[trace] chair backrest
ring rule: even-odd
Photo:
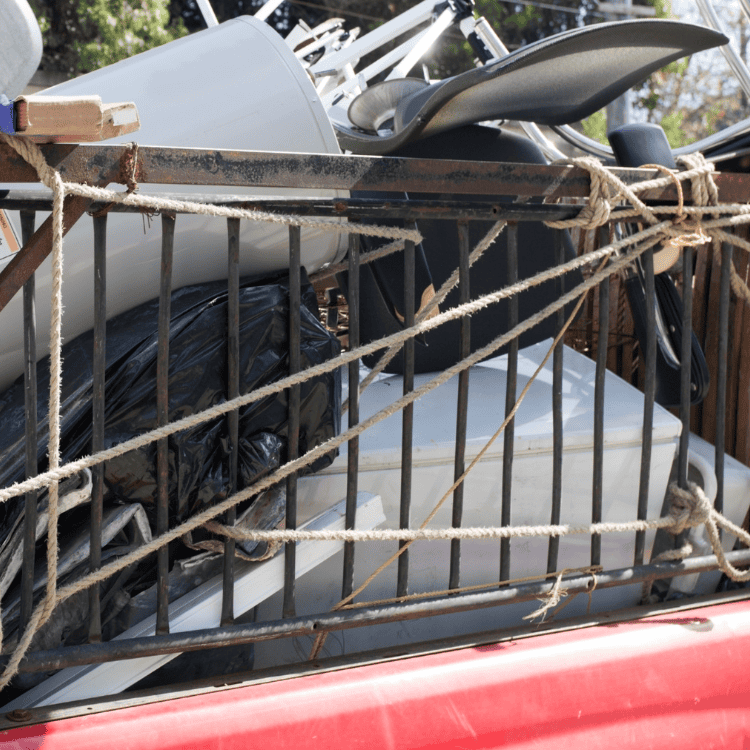
[[[0,5],[0,92],[11,99],[21,94],[38,67],[41,60],[43,44],[41,32],[35,16],[26,0],[1,0]]]
[[[721,33],[691,24],[656,19],[604,23],[567,31],[522,48],[500,60],[430,85],[403,89],[401,101],[390,101],[388,95],[397,81],[387,81],[364,91],[350,106],[355,121],[358,107],[369,110],[378,104],[375,100],[387,101],[386,107],[393,110],[393,127],[390,134],[367,132],[336,122],[341,147],[360,154],[386,154],[421,138],[472,123],[499,119],[527,121],[549,125],[560,125],[577,121],[592,114],[673,60],[726,43],[728,39]]]

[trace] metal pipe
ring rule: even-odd
[[[348,306],[349,318],[348,329],[349,341],[348,345],[350,350],[357,348],[360,344],[359,320],[360,316],[360,237],[352,233],[349,240],[348,265]],[[347,443],[347,469],[346,512],[345,525],[346,529],[354,529],[356,524],[359,453],[359,436],[355,436]],[[348,364],[348,425],[350,429],[359,424],[359,360],[354,360]],[[342,587],[342,598],[347,598],[353,591],[353,573],[355,554],[355,542],[345,542],[344,547],[344,557]]]
[[[106,353],[106,239],[107,213],[93,218],[94,236],[94,315],[92,437],[91,446],[92,454],[104,449],[105,397]],[[99,570],[101,563],[102,531],[104,480],[104,464],[99,464],[92,469],[92,491],[90,509],[90,543],[89,566],[91,571]],[[100,587],[97,583],[89,589],[89,642],[97,642],[101,640],[101,616]]]
[[[593,440],[592,519],[592,523],[601,523],[603,510],[603,474],[605,385],[609,330],[609,315],[610,283],[608,276],[599,284],[599,317],[595,382]],[[601,565],[601,534],[591,534],[591,566]],[[600,231],[600,242],[605,245],[609,240],[609,229],[605,226]]]
[[[692,338],[693,267],[693,250],[692,246],[686,246],[683,251],[683,282],[682,287],[683,307],[681,353],[680,408],[679,412],[682,425],[682,431],[679,444],[677,481],[680,488],[688,489],[688,453],[690,429]]]
[[[303,616],[267,623],[252,623],[213,629],[112,641],[100,644],[89,644],[28,653],[21,663],[19,672],[50,671],[66,667],[171,653],[179,653],[223,646],[250,643],[278,638],[320,634],[326,632],[468,611],[537,599],[548,594],[554,585],[554,580],[491,588],[483,592],[456,593],[449,597],[441,597],[347,609],[310,616]],[[687,558],[681,562],[663,562],[596,573],[596,590],[703,572],[716,569],[716,557],[710,556]],[[592,575],[574,575],[563,580],[567,596],[589,592],[592,587]],[[726,553],[727,560],[735,566],[750,564],[750,549]],[[10,657],[4,655],[0,660],[0,667],[4,667]]]
[[[724,507],[725,473],[725,439],[728,357],[730,290],[730,278],[733,259],[733,246],[728,243],[722,243],[721,249],[720,295],[718,329],[719,328],[717,361],[716,408],[715,456],[714,467],[717,483],[717,493],[714,506],[717,511],[722,514]]]
[[[454,469],[454,482],[458,479],[465,471],[465,460],[469,390],[469,369],[463,369],[458,377],[456,431]],[[470,302],[469,229],[467,221],[460,221],[456,224],[458,229],[459,269],[459,304]],[[460,556],[461,544],[459,539],[451,539],[449,579],[449,588],[454,589],[460,586]],[[470,318],[467,314],[460,319],[459,354],[461,360],[469,356],[471,349],[471,337]],[[464,484],[462,481],[453,492],[452,527],[459,528],[462,522],[464,495]]]
[[[156,408],[157,412],[157,426],[167,425],[169,418],[169,396],[168,389],[169,367],[169,338],[171,315],[171,297],[173,250],[175,222],[175,215],[164,213],[162,217],[162,249],[158,333]],[[168,438],[163,438],[157,441],[157,509],[156,534],[160,535],[166,532],[169,526],[169,499],[168,476],[169,471],[168,448]],[[169,632],[168,595],[169,559],[169,546],[164,544],[157,552],[157,595],[156,634],[165,634]],[[182,498],[178,498],[178,513],[181,517],[184,508],[179,508]]]
[[[38,474],[37,397],[35,287],[35,275],[32,274],[23,287],[24,347],[25,435],[25,470],[27,479]],[[35,559],[38,491],[31,491],[24,496],[24,529],[21,603],[19,625],[19,632],[23,632],[32,614]],[[35,213],[28,211],[21,211],[22,241],[24,245],[30,240],[34,233]]]
[[[738,80],[746,96],[750,97],[750,73],[741,56],[731,43],[725,44],[719,48],[725,59]],[[711,3],[706,0],[696,0],[697,5],[701,15],[706,24],[717,32],[724,33],[719,17]],[[743,3],[743,9],[746,7]]]
[[[239,187],[277,187],[327,189],[493,195],[545,196],[550,200],[560,197],[587,197],[590,192],[590,174],[580,167],[525,163],[522,169],[512,163],[326,154],[302,154],[141,146],[138,153],[139,171],[152,184]],[[116,182],[122,158],[130,153],[130,145],[50,145],[39,146],[49,165],[59,170],[63,179],[71,181],[90,181],[92,175],[113,175]],[[6,182],[38,182],[37,172],[7,146],[0,144],[0,179]],[[714,176],[720,195],[720,202],[743,202],[747,197],[750,174],[718,174]],[[611,168],[611,172],[629,185],[662,175],[654,169]],[[642,193],[643,200],[677,200],[677,189],[672,185]]]
[[[299,226],[289,226],[290,259],[289,274],[289,376],[298,373],[301,368],[300,339],[301,311],[301,231]],[[289,461],[295,460],[299,454],[300,385],[295,385],[288,389],[288,418],[287,457]],[[287,542],[285,546],[285,560],[284,587],[282,611],[285,618],[294,617],[295,613],[296,549],[295,542]],[[286,529],[297,529],[297,472],[287,477],[286,488]]]
[[[560,524],[562,497],[563,440],[564,442],[562,408],[564,342],[562,338],[556,346],[553,355],[553,375],[552,398],[553,420],[553,460],[551,510],[550,523],[555,525]],[[560,541],[559,537],[550,537],[548,544],[547,572],[552,573],[558,569],[558,562]],[[556,261],[559,266],[565,262],[565,250],[563,242],[563,234],[562,230],[555,230],[555,239]],[[565,311],[562,307],[556,314],[556,334],[560,334],[565,322]],[[564,276],[560,276],[555,281],[558,296],[562,296],[565,292],[565,285]]]
[[[511,419],[505,427],[503,449],[501,525],[506,527],[511,524],[512,471],[514,454],[514,436],[515,419]],[[505,413],[503,417],[507,418],[516,402],[519,339],[515,338],[510,342],[507,357],[507,371]],[[507,228],[507,285],[513,285],[518,279],[518,260],[517,225],[510,222]],[[504,581],[510,579],[510,539],[502,539],[500,550],[500,580]],[[519,318],[518,295],[514,295],[508,299],[508,329],[514,328],[518,323]]]
[[[651,464],[654,407],[656,384],[656,336],[655,293],[653,249],[649,249],[642,255],[646,298],[646,332],[644,404],[640,474],[637,519],[646,519],[648,511],[648,501]],[[635,532],[634,566],[644,563],[646,532]]]
[[[199,9],[208,28],[220,25],[218,21],[212,6],[210,0],[196,0]]]
[[[515,204],[472,201],[461,202],[460,207],[453,201],[438,200],[357,198],[308,200],[258,199],[251,202],[246,199],[230,198],[221,194],[208,194],[197,195],[160,193],[160,198],[176,200],[187,200],[202,204],[210,203],[234,208],[257,209],[283,213],[294,212],[300,216],[337,217],[355,219],[374,219],[395,218],[409,220],[433,218],[438,214],[441,219],[492,221],[503,219],[521,222],[546,220],[559,220],[575,218],[584,207],[559,204],[523,203]],[[10,210],[51,210],[52,196],[42,192],[19,191],[9,191],[5,198],[0,199],[0,207]],[[123,204],[116,204],[109,211],[117,213],[137,213],[141,208]],[[92,212],[104,207],[108,204],[95,201],[92,205]]]
[[[227,316],[227,397],[229,401],[239,395],[240,341],[239,276],[239,247],[240,219],[231,218],[227,220],[228,244],[228,293]],[[230,625],[234,620],[234,585],[235,541],[227,536],[224,543],[224,558],[221,626]],[[235,410],[227,415],[227,423],[229,443],[229,486],[226,491],[229,496],[237,491],[239,451],[239,411]],[[237,510],[234,506],[225,514],[225,523],[230,527],[236,524]]]
[[[402,409],[402,441],[400,503],[400,529],[410,528],[410,518],[412,487],[413,421],[414,415],[414,406],[413,401]],[[415,246],[413,241],[405,241],[404,252],[404,327],[408,328],[414,325],[415,315]],[[415,364],[414,339],[411,338],[404,343],[404,361],[403,392],[404,396],[414,389],[414,370]],[[407,548],[398,558],[397,579],[397,596],[406,596],[408,592],[408,583],[409,553]],[[401,541],[398,548],[403,549],[407,543]]]

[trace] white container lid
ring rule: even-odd
[[[414,407],[413,460],[415,465],[453,460],[455,450],[456,412],[458,377],[454,378],[417,400]],[[503,355],[470,368],[470,376],[466,457],[472,459],[504,422],[508,356]],[[564,355],[562,400],[564,451],[590,451],[593,447],[595,361],[565,346]],[[515,454],[551,453],[553,448],[552,386],[552,360],[551,356],[528,392],[515,417]],[[604,423],[604,448],[631,446],[641,448],[644,394],[608,370],[605,377]],[[360,438],[360,470],[399,466],[401,461],[401,416],[400,411],[368,429]],[[402,376],[391,376],[375,382],[366,389],[360,400],[360,422],[402,397]],[[550,339],[519,351],[517,394],[521,392],[547,353],[552,343]],[[654,443],[674,441],[681,433],[681,422],[664,408],[655,404],[652,435]],[[496,459],[503,454],[503,438],[499,436],[482,459]],[[334,463],[322,473],[338,473],[346,470],[346,458],[341,454]],[[436,374],[415,375],[415,389],[432,379]]]

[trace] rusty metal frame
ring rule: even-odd
[[[571,204],[491,203],[472,202],[472,193],[517,197],[572,198],[589,196],[589,173],[577,167],[440,161],[435,160],[140,147],[136,164],[131,146],[51,145],[41,147],[49,164],[59,170],[64,180],[99,185],[136,181],[144,184],[298,188],[444,193],[459,193],[469,197],[459,205],[445,200],[415,201],[346,199],[262,200],[258,198],[221,200],[221,196],[203,195],[196,200],[282,212],[321,216],[344,216],[352,219],[441,217],[460,221],[504,218],[512,222],[572,218],[582,209]],[[21,671],[39,671],[158,653],[171,653],[315,633],[500,605],[506,601],[526,601],[549,592],[552,582],[537,582],[483,592],[362,608],[310,617],[295,617],[290,603],[285,621],[234,626],[228,620],[215,630],[169,635],[166,629],[152,638],[96,643],[28,654],[21,666]],[[50,216],[0,275],[0,310],[29,279],[51,251],[52,235]],[[716,568],[715,558],[695,558],[679,563],[636,564],[632,568],[598,574],[598,587],[604,588]],[[39,182],[36,173],[11,148],[0,145],[0,182]],[[27,210],[48,210],[52,202],[49,193],[0,190],[0,207]],[[744,202],[750,195],[750,175],[720,174],[715,176],[722,202]],[[68,195],[64,211],[65,232],[88,210],[103,208],[104,204]],[[615,169],[615,173],[629,185],[661,174],[653,170]],[[667,201],[678,199],[673,185],[646,193],[645,199]],[[587,575],[565,581],[570,593],[588,591],[592,579]],[[748,563],[750,550],[729,555],[735,563]],[[111,211],[135,211],[139,208],[113,205]]]
[[[41,147],[48,164],[59,171],[64,181],[92,184],[125,183],[133,175],[138,183],[185,185],[221,185],[225,187],[266,187],[480,194],[532,197],[543,196],[550,200],[566,197],[585,197],[589,195],[589,174],[580,167],[340,155],[279,153],[139,146],[135,170],[123,175],[123,165],[133,153],[128,145],[46,145]],[[0,145],[0,183],[39,182],[35,170],[7,146]],[[745,202],[750,192],[750,175],[721,173],[714,176],[723,202]],[[663,176],[656,170],[612,168],[613,173],[628,184]],[[644,193],[644,200],[677,200],[676,187],[671,185]],[[690,199],[690,187],[685,185],[685,198]]]

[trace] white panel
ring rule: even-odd
[[[310,79],[282,38],[267,24],[245,16],[183,38],[46,90],[49,95],[99,95],[105,103],[132,101],[137,105],[142,126],[137,133],[105,142],[110,143],[138,141],[142,145],[340,154],[334,131]],[[146,226],[142,215],[111,213],[107,221],[107,317],[111,317],[158,296],[161,258],[161,221]],[[175,224],[173,288],[227,278],[227,220],[203,216],[179,215]],[[90,218],[84,216],[71,230],[64,241],[64,299],[63,336],[66,341],[93,327],[93,232]],[[289,256],[287,226],[242,221],[240,241],[240,274],[262,275],[288,268]],[[0,390],[23,371],[22,297],[17,294],[0,314]],[[142,194],[163,192],[238,195],[247,200],[253,197],[347,197],[343,192],[316,190],[249,189],[209,186],[149,185],[141,184]],[[347,247],[345,236],[316,229],[302,230],[302,264],[311,272],[340,256]],[[42,333],[48,324],[52,266],[47,259],[36,273],[37,321]],[[38,357],[46,355],[49,337],[39,333]],[[208,157],[205,172],[210,180],[212,163]],[[11,221],[17,221],[17,212],[10,212]],[[9,259],[0,259],[0,271]],[[33,186],[16,186],[28,191]]]
[[[178,654],[167,654],[63,670],[5,706],[3,710],[53,704],[119,693],[178,656]],[[174,633],[219,627],[221,618],[222,576],[217,576],[171,604],[169,608],[170,632]],[[254,564],[237,562],[237,569],[234,595],[235,615],[239,616],[283,588],[284,574],[284,556],[282,552],[268,561]],[[342,542],[303,541],[298,544],[296,554],[296,576],[300,577],[332,556],[344,546]],[[372,529],[385,521],[380,498],[360,491],[358,495],[357,529]],[[311,530],[325,529],[344,530],[346,501],[342,501],[302,527]],[[119,636],[117,640],[154,635],[156,615],[148,618]]]

